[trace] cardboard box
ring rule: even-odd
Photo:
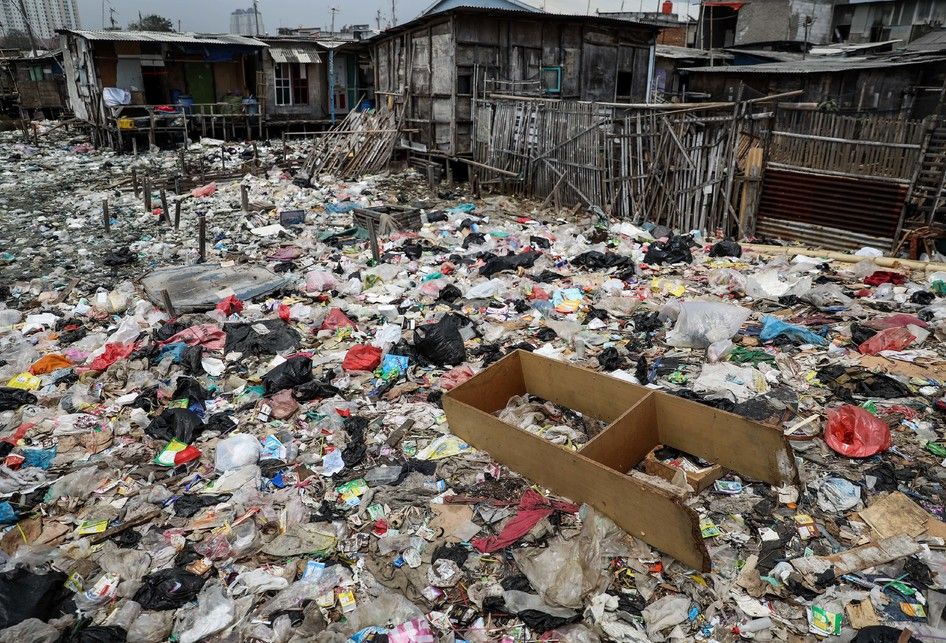
[[[657,445],[667,445],[715,463],[743,477],[775,484],[800,485],[794,456],[781,431],[702,404],[655,391],[602,374],[523,351],[515,351],[443,396],[443,404],[451,431],[470,444],[489,453],[497,461],[556,494],[594,506],[629,533],[694,568],[709,571],[711,562],[700,532],[698,515],[685,505],[685,493],[662,479],[632,471]],[[577,451],[571,451],[499,420],[494,414],[504,408],[512,396],[528,393],[609,423],[608,427]]]
[[[698,493],[713,485],[715,481],[725,474],[725,469],[716,463],[710,467],[697,471],[685,471],[687,483]],[[669,481],[673,480],[679,469],[658,459],[654,453],[664,445],[660,445],[648,453],[644,461],[644,468],[646,473]]]

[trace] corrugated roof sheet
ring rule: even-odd
[[[91,41],[130,42],[149,42],[191,44],[222,45],[237,45],[255,47],[267,47],[265,43],[250,37],[231,34],[208,34],[144,31],[79,30],[72,30],[62,29],[57,32],[62,33],[72,34]]]
[[[946,61],[946,57],[923,57],[910,59],[894,59],[886,58],[870,59],[866,58],[862,59],[847,58],[837,59],[811,59],[803,61],[778,63],[766,63],[754,65],[711,67],[691,67],[684,70],[692,74],[706,73],[711,74],[743,75],[748,74],[807,74],[830,73],[858,70],[906,67]]]
[[[304,64],[315,63],[322,63],[316,48],[295,45],[290,47],[283,46],[277,47],[271,46],[268,51],[275,62],[282,63],[300,63]]]
[[[939,51],[946,50],[946,29],[941,29],[929,33],[914,40],[905,46],[907,51]]]
[[[442,17],[446,14],[499,15],[510,18],[520,18],[535,21],[556,21],[567,20],[580,24],[592,24],[628,29],[634,27],[645,28],[655,32],[660,31],[660,27],[650,23],[601,17],[593,15],[544,12],[533,12],[521,10],[488,9],[462,6],[453,8],[449,10],[428,15],[423,15],[411,21],[397,25],[363,42],[373,43]]]
[[[490,9],[521,11],[536,13],[542,13],[541,9],[517,0],[437,0],[425,9],[420,15],[423,16],[444,12],[457,8],[467,8]]]

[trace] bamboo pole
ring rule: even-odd
[[[914,260],[886,257],[870,258],[829,250],[798,247],[773,246],[754,244],[741,244],[743,250],[772,256],[787,255],[799,255],[820,258],[824,258],[845,263],[858,263],[865,260],[872,260],[876,265],[886,268],[899,268],[917,270],[924,270],[928,272],[946,271],[946,263],[936,262],[926,262]]]

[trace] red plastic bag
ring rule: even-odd
[[[380,348],[368,345],[354,345],[347,353],[342,364],[344,370],[349,371],[372,371],[380,365],[382,357],[382,351]]]
[[[831,449],[843,456],[851,458],[865,458],[887,450],[891,445],[891,435],[888,425],[865,409],[852,405],[844,405],[837,409],[828,411],[828,420],[823,439]]]
[[[355,323],[350,319],[338,308],[332,308],[323,322],[320,327],[320,330],[335,330],[341,327],[349,327],[356,328]]]
[[[886,350],[899,351],[908,347],[916,338],[905,328],[897,327],[883,330],[864,342],[859,346],[859,350],[862,354],[873,355]]]
[[[243,302],[233,295],[231,295],[222,300],[216,305],[215,309],[223,313],[224,315],[229,316],[235,313],[243,312],[244,306]]]
[[[110,343],[105,345],[104,352],[95,358],[89,366],[92,370],[99,371],[105,371],[114,363],[129,356],[134,350],[135,344]]]
[[[862,324],[866,327],[876,330],[884,330],[889,328],[904,327],[908,325],[914,325],[921,328],[928,328],[928,323],[916,316],[904,313],[897,313],[883,317],[870,320]]]
[[[876,271],[864,280],[865,285],[878,286],[887,283],[898,285],[905,283],[906,279],[904,275],[896,272],[888,271]]]

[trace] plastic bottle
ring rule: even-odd
[[[733,628],[733,633],[741,635],[754,633],[769,629],[773,626],[772,620],[768,617],[764,617],[749,621],[742,625]]]
[[[364,476],[364,480],[370,487],[387,485],[392,483],[400,477],[403,468],[398,465],[382,465],[369,470]]]

